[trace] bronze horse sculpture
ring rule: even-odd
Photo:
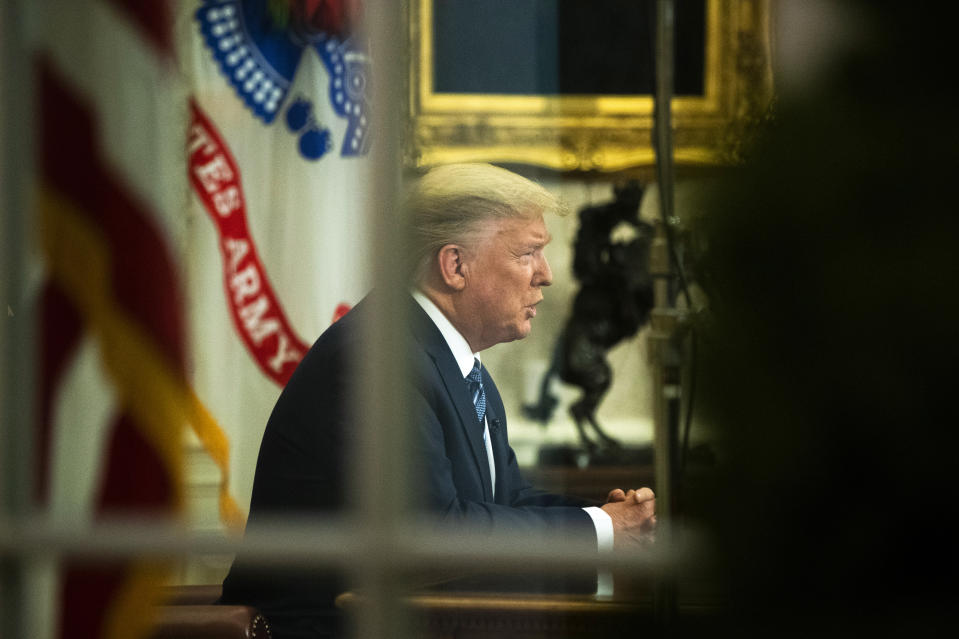
[[[570,406],[569,411],[576,425],[580,440],[590,460],[614,456],[622,448],[618,441],[606,433],[597,421],[596,410],[612,383],[612,370],[606,358],[607,351],[623,340],[635,335],[647,321],[654,303],[653,280],[649,268],[649,253],[654,231],[653,227],[639,218],[639,207],[643,192],[639,183],[631,182],[614,189],[614,200],[603,204],[585,207],[579,211],[579,227],[575,241],[573,271],[580,285],[572,305],[572,311],[556,343],[550,366],[542,381],[538,403],[522,407],[526,416],[544,423],[549,421],[558,402],[549,389],[551,380],[555,377],[582,390],[581,397]]]

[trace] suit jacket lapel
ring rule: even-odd
[[[413,325],[414,331],[432,360],[460,419],[460,426],[467,441],[481,478],[484,500],[493,501],[490,470],[483,435],[483,430],[476,417],[476,413],[468,387],[452,354],[441,333],[418,304],[411,300]]]

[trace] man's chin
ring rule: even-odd
[[[512,325],[504,328],[502,335],[505,337],[496,343],[504,343],[522,339],[528,336],[531,332],[531,323],[528,319],[516,325]]]
[[[517,328],[516,335],[513,339],[522,339],[528,336],[531,332],[532,327],[531,322],[527,320]]]

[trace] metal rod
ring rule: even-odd
[[[406,451],[412,426],[407,424],[402,381],[405,377],[406,323],[403,313],[409,285],[401,279],[403,257],[397,237],[407,228],[397,205],[401,184],[400,142],[404,88],[403,79],[406,72],[402,26],[405,18],[402,4],[389,0],[367,1],[365,14],[371,57],[372,104],[371,195],[367,220],[372,221],[372,269],[374,288],[372,323],[367,328],[363,358],[353,388],[364,390],[353,395],[361,427],[358,450],[353,451],[355,485],[358,489],[361,546],[349,554],[348,575],[374,605],[365,607],[362,615],[357,615],[357,637],[370,639],[408,636],[407,616],[399,604],[400,575],[392,551],[412,493]]]
[[[249,561],[304,567],[331,567],[347,569],[367,560],[381,570],[405,571],[431,565],[467,569],[485,568],[523,573],[530,570],[555,571],[597,567],[647,573],[669,567],[678,557],[696,555],[704,546],[692,542],[693,534],[684,534],[685,547],[677,548],[661,540],[647,550],[629,553],[601,555],[582,553],[582,545],[557,539],[546,545],[537,537],[506,535],[491,536],[474,530],[449,527],[440,529],[427,523],[401,526],[368,534],[357,534],[364,521],[359,518],[284,520],[249,527],[242,537],[192,531],[174,522],[142,519],[109,519],[84,527],[33,516],[12,522],[0,522],[0,556],[37,555],[72,555],[94,559],[110,559],[134,557],[182,558],[192,555],[224,555],[241,551]]]
[[[2,2],[0,6],[0,147],[0,239],[0,358],[0,522],[24,516],[30,511],[33,492],[33,449],[32,406],[33,390],[32,315],[27,294],[27,245],[32,236],[29,230],[30,188],[33,182],[33,89],[26,31],[28,4],[19,2]],[[0,556],[0,636],[9,637],[27,636],[26,612],[29,589],[26,584],[28,565],[25,557],[13,555]]]
[[[682,269],[676,255],[671,226],[674,213],[674,178],[671,111],[674,77],[674,0],[656,0],[656,43],[655,52],[656,84],[654,129],[656,164],[661,218],[674,273],[681,273]],[[656,410],[654,428],[654,445],[657,500],[657,513],[663,529],[656,537],[669,543],[673,542],[676,533],[675,508],[676,433],[678,429],[677,412],[674,408],[679,392],[669,351],[676,326],[674,321],[666,321],[659,340],[659,356],[654,377]],[[671,571],[659,575],[654,596],[654,607],[661,627],[666,633],[672,628],[677,609],[675,577]],[[667,291],[667,300],[656,300],[662,319],[676,319],[668,312],[673,308],[675,298],[671,279]]]

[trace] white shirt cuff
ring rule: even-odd
[[[583,510],[591,517],[596,531],[598,551],[602,553],[611,552],[613,549],[614,534],[612,521],[609,515],[605,511],[598,507],[584,507]]]
[[[611,517],[599,507],[586,507],[582,508],[592,519],[596,532],[598,552],[603,553],[608,553],[613,551],[614,532]],[[612,574],[606,570],[599,570],[597,576],[597,596],[611,596],[613,592],[613,581]]]

